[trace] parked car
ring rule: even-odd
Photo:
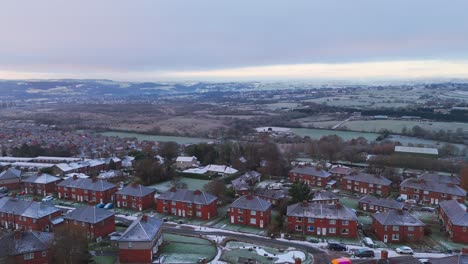
[[[42,202],[45,202],[54,200],[54,197],[50,195],[51,196],[47,196],[43,198],[42,197]]]
[[[8,192],[8,188],[5,186],[1,187],[0,188],[0,193],[7,193]]]
[[[364,237],[362,240],[362,243],[366,246],[370,248],[375,248],[376,246],[376,245],[372,239],[368,237]]]
[[[330,250],[341,251],[347,251],[347,248],[345,244],[337,242],[328,242],[327,248]]]
[[[104,209],[112,209],[113,207],[113,203],[107,203],[104,207]]]
[[[104,208],[105,204],[103,203],[99,203],[94,207],[99,208]]]
[[[435,212],[435,208],[431,207],[421,207],[421,211],[430,212]]]
[[[412,199],[405,200],[405,203],[408,204],[416,205],[417,203],[417,201],[413,199]]]
[[[312,243],[318,243],[321,241],[317,238],[310,238],[308,241]]]
[[[366,248],[361,248],[359,249],[358,249],[354,252],[354,256],[357,257],[375,257],[375,254],[373,250]]]
[[[406,246],[403,246],[396,248],[396,252],[400,254],[413,254],[413,250],[410,247]]]

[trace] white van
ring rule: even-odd
[[[366,246],[370,248],[375,248],[376,246],[376,245],[371,238],[367,237],[365,237],[362,239],[362,243]]]

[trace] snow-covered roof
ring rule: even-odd
[[[395,152],[405,153],[424,154],[434,155],[438,155],[438,149],[434,148],[427,148],[415,147],[399,146],[395,146]]]
[[[178,158],[177,156],[176,162],[192,162],[194,159],[196,162],[197,158],[194,156],[190,156],[192,157],[186,156],[179,156]]]
[[[141,216],[130,225],[118,240],[119,241],[153,241],[158,234],[162,226],[163,221],[154,217],[147,216],[146,215]]]

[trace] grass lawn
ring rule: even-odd
[[[200,189],[198,190],[203,190],[205,184],[209,183],[211,181],[207,180],[203,180],[190,178],[181,177],[179,182],[187,184],[187,189],[193,190]],[[157,191],[157,192],[162,193],[168,191],[172,186],[172,181],[167,181],[160,183],[149,186],[147,187],[158,190]]]
[[[210,261],[216,255],[217,251],[216,247],[208,240],[195,237],[181,236],[180,235],[164,234],[164,245],[161,251],[160,255],[164,257],[164,263],[196,263],[201,258],[205,258]]]
[[[345,197],[347,198],[340,198],[340,204],[341,204],[349,208],[356,209],[358,209],[358,199],[356,199]]]
[[[218,228],[226,230],[248,233],[260,235],[266,235],[267,230],[249,226],[239,225],[230,224],[229,218],[225,218],[218,222],[212,227],[217,228]]]
[[[94,259],[97,264],[112,264],[116,263],[117,257],[118,256],[94,256]]]

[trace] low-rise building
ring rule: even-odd
[[[454,200],[449,200],[445,201],[441,201],[439,204],[439,219],[440,219],[444,229],[449,235],[449,238],[453,241],[457,243],[468,243],[468,214],[466,206]]]
[[[209,220],[217,215],[217,204],[218,198],[206,192],[198,190],[192,190],[171,188],[167,193],[163,193],[156,197],[156,210],[158,213],[162,213],[192,218],[199,218]]]
[[[11,197],[4,197],[0,199],[0,220],[1,226],[7,229],[32,230],[37,231],[50,231],[55,223],[60,223],[61,210],[48,202],[27,201]]]
[[[279,202],[287,197],[287,193],[284,190],[280,189],[273,189],[259,188],[255,190],[253,194],[269,202],[273,205],[275,206],[279,204]]]
[[[10,168],[0,173],[0,187],[6,187],[9,189],[14,189],[12,190],[20,189],[20,187],[22,171],[14,168]]]
[[[136,219],[126,230],[118,240],[119,250],[119,259],[120,263],[153,263],[154,256],[157,255],[163,241],[162,228],[163,221],[154,217],[150,217],[145,214]]]
[[[229,216],[231,224],[237,224],[257,227],[262,228],[266,227],[269,224],[271,216],[271,210],[272,204],[266,200],[252,195],[246,195],[238,198],[230,205],[229,210]]]
[[[53,242],[54,237],[52,233],[47,232],[29,231],[23,231],[15,230],[17,231],[10,232],[0,237],[0,263],[30,264],[46,264],[51,263]]]
[[[345,166],[339,165],[335,166],[334,166],[327,172],[331,173],[331,175],[337,179],[339,179],[345,176],[347,176],[351,174],[354,170],[351,168]]]
[[[94,178],[78,178],[77,176],[73,176],[63,181],[57,185],[58,189],[58,194],[59,198],[78,201],[79,202],[104,203],[113,201],[113,196],[117,189],[116,185],[103,180],[101,180]]]
[[[412,215],[408,211],[400,210],[389,210],[384,212],[379,212],[372,215],[372,226],[375,233],[377,237],[385,243],[398,243],[405,242],[418,241],[424,237],[424,230],[425,224],[418,219]]]
[[[432,181],[436,182],[449,184],[460,185],[460,178],[456,176],[450,175],[443,175],[436,173],[432,173],[426,172],[419,176],[418,179],[421,179],[427,181]]]
[[[150,209],[154,206],[154,200],[155,190],[141,185],[133,182],[115,193],[115,200],[117,208],[124,208],[141,211],[145,210]]]
[[[466,191],[457,185],[450,183],[442,183],[420,179],[414,178],[410,178],[403,181],[400,185],[400,197],[405,200],[409,199],[413,199],[419,202],[427,204],[438,204],[444,200],[456,200],[464,204],[466,195]]]
[[[404,204],[395,200],[368,195],[360,199],[358,205],[361,210],[374,213],[377,212],[384,212],[390,210],[403,210]]]
[[[290,171],[288,175],[291,182],[300,181],[304,182],[310,186],[317,187],[325,187],[331,179],[331,174],[319,167],[314,167],[310,166],[302,167],[301,166],[295,168]]]
[[[437,158],[439,153],[438,154],[438,149],[434,148],[417,147],[399,146],[395,146],[394,152],[398,155],[407,156],[417,156],[426,157]]]
[[[43,173],[38,172],[37,174],[29,177],[23,180],[24,186],[24,190],[26,194],[39,195],[46,196],[57,192],[57,185],[61,180],[60,178],[53,176],[49,174]]]
[[[391,181],[384,177],[360,172],[354,172],[347,176],[344,176],[341,180],[341,189],[356,192],[363,194],[372,194],[382,196],[389,196],[391,189]]]
[[[241,196],[249,194],[250,192],[251,187],[248,182],[243,179],[244,178],[239,177],[231,181],[231,184],[234,191],[237,195]]]
[[[176,158],[176,164],[175,164],[178,169],[183,170],[188,169],[194,167],[198,167],[200,164],[196,157],[194,156],[188,157],[190,156],[180,156]]]
[[[313,197],[311,201],[312,203],[325,204],[330,204],[334,205],[335,204],[339,204],[339,198],[335,193],[325,190],[320,190],[315,192],[314,191]]]
[[[356,238],[357,234],[358,220],[356,214],[351,209],[339,204],[335,205],[310,203],[306,202],[302,202],[287,207],[287,215],[288,221],[287,226],[289,232],[301,233],[305,235],[332,236],[350,238]]]
[[[83,233],[86,233],[87,237],[93,240],[100,240],[111,233],[115,231],[115,217],[113,212],[101,208],[97,208],[94,206],[82,206],[72,211],[63,217],[67,226],[76,228],[81,229]]]

